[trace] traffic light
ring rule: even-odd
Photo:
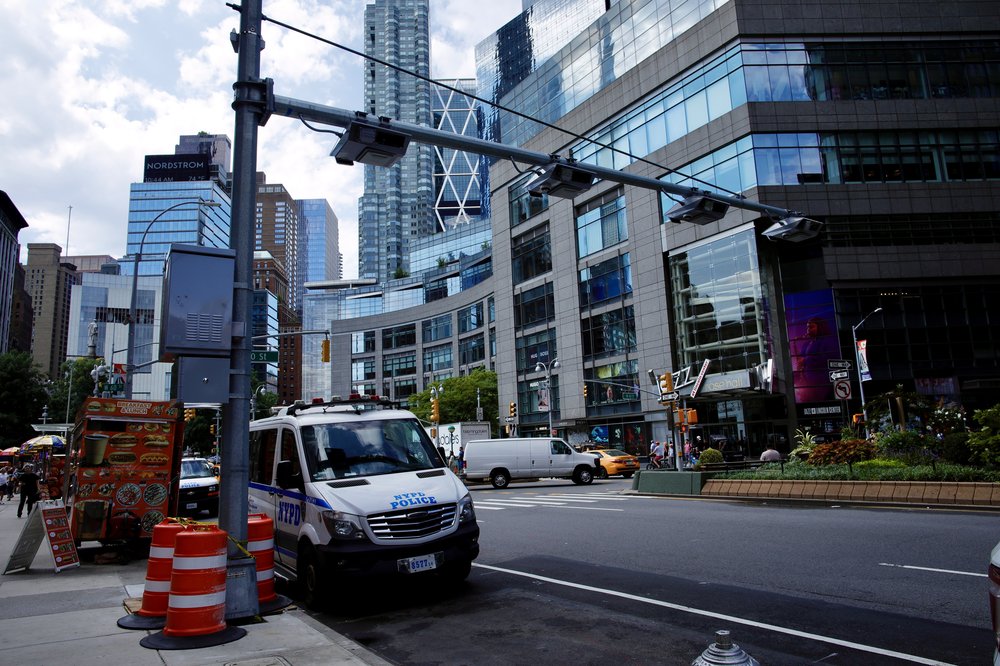
[[[431,428],[430,431],[430,436],[433,440],[437,438],[437,428]]]
[[[440,413],[439,398],[433,398],[431,405],[431,421],[438,423],[440,422]]]
[[[216,433],[216,426],[215,424],[211,424],[210,427],[210,434],[214,436]]]
[[[509,404],[509,414],[510,418],[515,419],[517,418],[517,406],[516,402],[512,401]]]
[[[673,393],[674,389],[672,374],[668,372],[666,372],[658,376],[658,383],[660,394],[660,402],[670,402],[664,398],[668,394]]]
[[[586,382],[585,382],[583,386],[583,395],[585,399],[585,401],[588,395],[588,388]]]
[[[690,408],[685,411],[687,412],[685,421],[689,424],[698,424],[698,415],[696,409]]]
[[[863,420],[863,414],[861,413],[856,413],[852,415],[852,421],[855,425],[860,424]]]
[[[195,418],[196,414],[196,410],[192,408],[186,408],[184,411],[184,418],[185,422],[190,422]]]
[[[326,363],[330,362],[330,339],[324,339],[321,343],[321,362]]]

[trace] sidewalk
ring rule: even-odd
[[[0,663],[64,663],[79,666],[106,666],[110,663],[125,663],[135,666],[173,666],[244,665],[263,666],[360,665],[383,666],[389,663],[316,621],[294,605],[277,614],[263,617],[264,622],[243,624],[248,634],[235,642],[208,648],[181,650],[154,650],[141,647],[139,641],[154,631],[120,629],[116,621],[127,613],[122,602],[127,598],[141,597],[146,571],[146,560],[136,560],[127,564],[95,565],[84,553],[81,566],[54,573],[53,560],[43,541],[30,569],[0,576]],[[26,519],[16,518],[17,499],[0,504],[0,571],[4,570]]]

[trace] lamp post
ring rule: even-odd
[[[560,367],[558,357],[547,363],[540,361],[536,363],[535,371],[540,372],[544,371],[545,375],[545,387],[547,392],[548,402],[548,438],[553,436],[552,418],[553,398],[551,383],[551,371]]]
[[[134,370],[133,359],[135,347],[135,334],[137,314],[137,301],[139,266],[141,260],[143,246],[147,235],[154,223],[158,221],[163,215],[172,210],[186,206],[193,205],[198,206],[200,212],[200,206],[218,207],[222,204],[218,202],[199,199],[185,201],[174,204],[159,212],[147,225],[141,237],[139,245],[133,261],[133,271],[129,315],[129,324],[127,344],[127,354],[125,370],[125,392],[126,398],[131,399],[133,395],[133,380]]]
[[[858,349],[857,336],[857,329],[861,327],[867,319],[878,312],[882,311],[883,307],[878,307],[864,317],[860,322],[852,326],[852,335],[854,347],[856,367],[859,384],[859,391],[861,400],[862,412],[865,425],[865,433],[867,436],[867,414],[865,406],[864,386],[863,383],[864,380],[861,371],[861,357]]]

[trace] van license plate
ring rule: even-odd
[[[198,506],[197,502],[193,502],[195,503],[187,503],[186,506],[187,509],[196,509]]]
[[[430,554],[424,556],[405,558],[398,560],[398,568],[401,572],[408,573],[414,573],[436,569],[438,564],[438,558],[439,554]]]

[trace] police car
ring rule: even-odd
[[[214,466],[207,460],[203,458],[182,458],[181,465],[179,492],[178,513],[184,515],[196,515],[207,509],[212,516],[217,515],[219,507],[219,480]]]

